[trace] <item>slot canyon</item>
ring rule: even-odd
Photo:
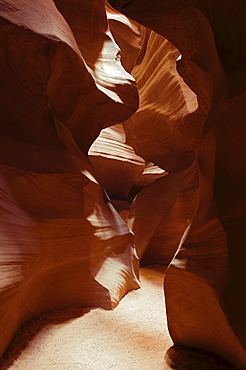
[[[210,370],[229,369],[246,370],[246,250],[245,245],[246,223],[246,42],[246,2],[241,0],[0,0],[0,289],[0,369],[115,370]]]

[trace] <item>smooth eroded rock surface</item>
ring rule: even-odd
[[[122,297],[130,290],[138,288],[138,265],[162,264],[166,266],[164,285],[168,328],[175,348],[189,347],[211,352],[230,362],[239,369],[246,369],[245,336],[245,196],[245,104],[246,74],[245,31],[246,7],[243,0],[230,1],[194,0],[177,1],[141,0],[80,1],[56,0],[18,1],[8,0],[0,3],[0,96],[0,155],[1,222],[0,245],[0,353],[4,352],[19,326],[27,319],[45,310],[73,306],[97,306],[109,309],[116,307]]]

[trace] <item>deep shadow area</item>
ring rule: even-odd
[[[208,351],[195,349],[177,345],[173,345],[166,353],[165,358],[166,363],[170,366],[171,369],[182,370],[238,370],[232,364],[218,356]]]

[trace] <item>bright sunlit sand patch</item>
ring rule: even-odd
[[[113,312],[100,309],[86,310],[83,316],[66,321],[57,323],[57,313],[55,323],[50,322],[41,328],[34,337],[30,338],[27,344],[23,344],[31,331],[36,329],[27,326],[22,333],[17,333],[18,343],[10,349],[5,357],[1,369],[8,364],[7,369],[53,369],[66,370],[77,369],[100,370],[110,369],[121,370],[137,370],[141,369],[152,370],[168,369],[164,359],[165,353],[172,344],[171,340],[167,331],[163,292],[163,279],[164,267],[156,269],[141,268],[141,278],[142,288],[127,294]],[[27,345],[18,357],[15,354]],[[11,364],[11,357],[17,359]]]
[[[225,361],[203,351],[189,349],[184,347],[172,347],[173,343],[168,333],[167,327],[163,289],[163,278],[166,266],[141,267],[140,273],[142,288],[138,290],[129,292],[114,311],[107,311],[102,309],[72,308],[57,310],[42,314],[28,321],[17,333],[10,347],[0,362],[0,370],[31,370],[35,369],[40,370],[106,370],[110,369],[119,370],[169,370],[173,369],[180,370],[235,370],[233,366],[229,366]]]

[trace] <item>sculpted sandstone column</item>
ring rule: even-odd
[[[103,1],[75,1],[71,4],[60,1],[55,2],[51,0],[23,1],[8,0],[0,4],[0,49],[0,105],[1,113],[0,132],[0,175],[1,205],[0,268],[0,355],[2,355],[19,326],[28,318],[48,309],[70,306],[100,306],[110,309],[116,306],[121,298],[127,291],[138,287],[137,270],[137,259],[133,245],[133,235],[112,206],[97,179],[87,155],[88,149],[103,127],[127,119],[138,108],[138,95],[134,80],[122,67],[117,56],[120,51],[109,33]]]
[[[170,113],[169,127],[160,125],[168,119],[163,117],[166,101],[163,96],[162,106],[159,98],[161,90],[150,86],[151,78],[144,80],[143,69],[139,68],[140,81],[135,74],[140,91],[140,109],[125,125],[129,130],[129,139],[137,154],[161,167],[170,173],[162,179],[163,187],[154,184],[158,199],[163,199],[163,204],[152,211],[151,206],[154,202],[154,196],[144,192],[136,198],[132,226],[136,233],[136,245],[141,244],[144,250],[160,218],[140,235],[141,221],[137,216],[153,212],[155,217],[162,212],[168,214],[184,189],[195,174],[197,183],[193,183],[195,208],[188,218],[191,207],[187,207],[187,227],[181,234],[175,248],[176,253],[167,271],[164,282],[169,330],[175,344],[180,344],[215,352],[242,369],[246,369],[245,338],[245,305],[242,300],[245,277],[243,262],[245,237],[243,230],[244,202],[237,192],[244,196],[243,188],[244,180],[233,180],[233,174],[240,179],[240,172],[244,172],[242,159],[238,160],[236,166],[232,166],[234,155],[232,150],[224,149],[229,147],[230,137],[237,137],[237,129],[242,135],[243,131],[242,121],[238,119],[236,125],[232,125],[233,105],[242,113],[245,99],[242,93],[245,89],[245,68],[246,62],[244,29],[245,15],[245,4],[241,1],[232,2],[194,1],[173,1],[143,0],[123,1],[109,0],[110,4],[132,19],[164,36],[178,48],[182,57],[177,63],[177,71],[197,97],[198,109],[190,114],[184,113],[184,124],[178,128],[177,121]],[[180,141],[170,140],[167,135],[152,133],[157,125],[156,133],[162,128],[171,131],[174,137],[180,135]],[[225,178],[227,168],[223,153],[229,162],[229,174]],[[231,135],[223,134],[223,121],[226,125],[224,130]],[[216,192],[217,206],[214,200],[214,185]],[[193,148],[186,145],[189,138]],[[144,44],[143,56],[148,50]],[[174,103],[179,101],[173,93]],[[238,96],[231,100],[230,94]],[[154,56],[150,53],[149,60]],[[223,185],[228,180],[229,184]]]

